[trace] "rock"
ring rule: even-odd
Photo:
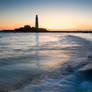
[[[88,58],[92,58],[92,56],[88,56]]]

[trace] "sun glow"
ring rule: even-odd
[[[51,30],[54,31],[54,30],[57,31],[61,31],[76,30],[91,30],[92,28],[91,23],[92,25],[91,20],[92,19],[87,18],[87,20],[84,16],[83,18],[82,15],[78,14],[73,13],[75,12],[70,13],[72,12],[67,12],[63,11],[61,12],[57,11],[54,11],[50,12],[46,13],[48,14],[44,14],[44,11],[42,15],[42,13],[39,13],[39,27],[41,28],[45,28],[51,31]],[[22,27],[25,25],[30,25],[32,27],[36,26],[34,25],[35,23],[35,17],[30,16],[32,17],[30,18],[29,14],[28,16],[29,17],[27,17],[23,15],[22,14],[22,19],[17,17],[14,19],[13,17],[11,20],[10,16],[8,16],[8,20],[7,21],[3,19],[1,19],[0,28],[1,29],[13,29],[17,28]],[[34,14],[33,16],[35,16]]]
[[[92,4],[91,6],[92,1],[90,0],[68,0],[70,1],[66,0],[33,0],[18,0],[20,1],[15,0],[11,2],[10,2],[7,0],[5,2],[2,0],[0,2],[0,30],[5,29],[13,29],[17,28],[22,27],[25,25],[31,25],[29,26],[34,27],[35,25],[35,15],[38,14],[39,18],[39,27],[44,28],[46,28],[50,30],[68,30],[92,30]]]
[[[50,30],[58,30],[56,31],[62,30],[60,31],[65,30],[74,29],[75,27],[75,26],[67,24],[68,25],[64,24],[66,25],[62,24],[61,25],[55,24],[50,24],[46,25],[41,26]]]

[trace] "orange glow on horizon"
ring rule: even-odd
[[[66,11],[68,12],[62,11],[63,12],[57,11],[51,11],[53,12],[49,12],[46,14],[42,13],[44,14],[40,13],[42,14],[38,14],[39,20],[39,27],[41,28],[45,28],[51,31],[61,31],[76,30],[92,30],[92,23],[90,18],[89,17],[85,18],[85,16],[81,16],[83,15],[76,13],[75,15],[75,12],[72,12],[68,11],[70,12]],[[2,19],[0,25],[0,29],[13,29],[17,28],[22,27],[25,25],[31,25],[29,26],[34,27],[35,25],[35,15],[31,16],[32,17],[28,16],[29,17],[22,16],[22,18],[20,17],[16,17],[16,16],[11,19],[10,17],[7,19],[6,20]]]
[[[85,1],[80,2],[76,0],[71,0],[66,2],[66,0],[48,0],[39,2],[39,0],[35,1],[36,0],[30,0],[26,1],[27,0],[23,0],[26,2],[23,3],[23,1],[20,4],[17,0],[13,1],[15,2],[8,2],[6,1],[7,4],[4,3],[6,2],[0,2],[0,4],[3,3],[6,5],[2,5],[0,9],[1,9],[0,20],[0,30],[9,29],[13,29],[17,28],[22,27],[25,25],[31,25],[29,26],[34,27],[35,25],[35,17],[37,13],[39,20],[39,27],[41,28],[45,28],[51,31],[52,30],[60,31],[76,30],[92,30],[92,14],[91,9],[92,7],[91,2],[92,4],[91,0],[84,0],[89,2],[83,2]],[[12,3],[15,5],[14,6],[10,4]],[[30,1],[31,2],[27,2],[29,1]],[[33,2],[35,3],[32,3]]]
[[[68,31],[72,30],[70,31],[79,30],[92,30],[92,26],[87,25],[89,26],[82,26],[84,25],[80,26],[82,25],[78,26],[66,26],[68,25],[64,26],[66,25],[62,26],[56,25],[57,26],[51,25],[42,25],[44,26],[40,26],[40,28],[45,28],[50,31],[66,31],[70,30]],[[15,25],[11,24],[6,25],[8,26],[4,25],[0,25],[0,30],[10,30],[8,29],[13,30],[17,28],[23,27],[27,24],[18,24],[20,25],[13,24]],[[34,24],[33,26],[31,25],[29,26],[34,27]]]
[[[91,27],[92,24],[91,23],[89,24],[90,23],[78,24],[78,21],[77,23],[75,22],[72,21],[74,20],[70,21],[69,19],[65,20],[66,19],[60,19],[63,21],[58,21],[60,17],[58,19],[54,19],[53,21],[53,18],[49,20],[48,19],[48,18],[44,20],[45,19],[39,20],[39,27],[41,28],[45,28],[51,31],[61,31],[76,30],[92,30],[92,25]],[[34,23],[32,22],[34,22],[33,20],[30,24],[30,21],[23,21],[17,22],[16,20],[13,24],[13,20],[11,24],[8,20],[7,23],[5,20],[3,23],[3,20],[0,24],[0,30],[13,29],[23,27],[25,25],[31,25],[29,26],[34,27]]]

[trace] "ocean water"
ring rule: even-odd
[[[89,70],[87,73],[88,68],[92,69],[91,66],[91,58],[88,58],[88,56],[92,56],[92,34],[90,33],[42,33],[0,33],[0,92],[92,92],[92,79],[88,76],[92,76]]]

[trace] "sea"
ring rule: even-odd
[[[92,58],[92,33],[0,33],[0,92],[92,92],[92,74],[91,70],[92,68],[91,64]]]

